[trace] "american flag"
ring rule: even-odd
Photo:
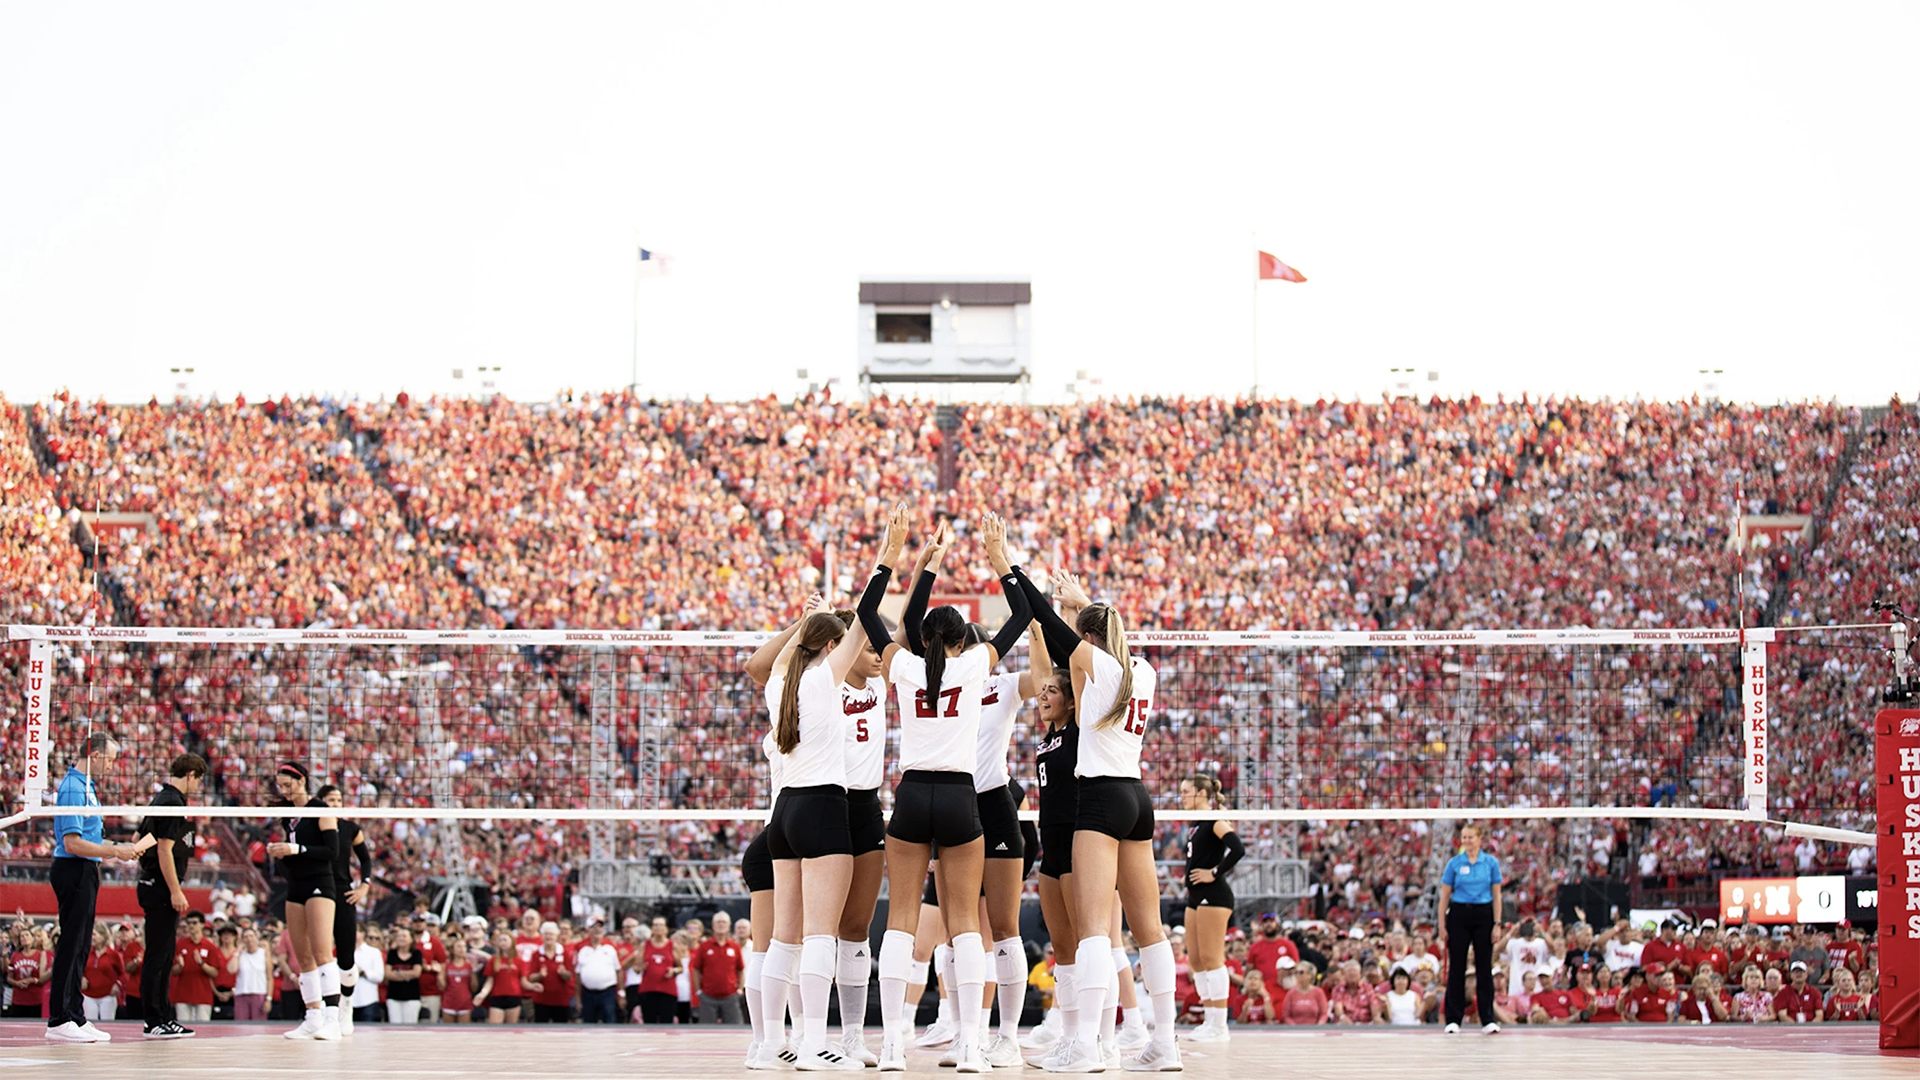
[[[660,276],[668,273],[668,257],[663,254],[639,247],[638,264],[638,272],[640,276]]]

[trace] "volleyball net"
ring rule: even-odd
[[[198,752],[211,768],[195,817],[264,819],[287,812],[271,806],[277,765],[294,760],[344,791],[347,816],[397,829],[431,863],[451,821],[488,830],[515,822],[560,823],[554,850],[600,860],[732,859],[765,814],[769,781],[759,744],[768,724],[763,692],[744,674],[747,657],[769,634],[725,631],[441,631],[7,626],[4,644],[8,822],[16,833],[44,830],[58,782],[88,732],[105,731],[123,747],[115,775],[100,781],[105,816],[135,816],[177,752]],[[1142,767],[1162,821],[1217,816],[1179,811],[1178,779],[1198,771],[1218,776],[1242,832],[1259,851],[1297,852],[1298,822],[1490,819],[1545,823],[1547,850],[1578,863],[1612,822],[1646,819],[1687,824],[1794,822],[1798,835],[1857,844],[1871,821],[1870,753],[1878,627],[1795,634],[1765,629],[1133,632],[1131,642],[1160,672]],[[1033,788],[1033,740],[1042,726],[1030,705],[1015,726],[1012,775]],[[889,724],[887,803],[898,760],[898,721]],[[1024,645],[1003,666],[1025,670]]]

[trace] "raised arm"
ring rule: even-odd
[[[896,639],[916,655],[924,655],[924,648],[920,634],[931,592],[944,557],[955,536],[949,520],[943,519],[937,524],[932,538],[924,548],[917,563],[913,586],[902,617],[900,629]]]
[[[865,629],[868,640],[876,642],[889,642],[881,651],[882,671],[886,669],[900,646],[890,640],[883,620],[879,614],[879,606],[892,576],[892,566],[903,550],[906,538],[908,514],[903,503],[896,506],[890,514],[882,549],[874,571],[859,601],[857,616]]]
[[[1000,579],[1010,610],[1009,617],[989,643],[991,665],[1013,648],[1030,623],[1031,610],[1023,590],[1019,586],[1005,549],[1006,524],[998,515],[988,512],[983,515],[983,536],[986,552],[996,574]]]
[[[758,686],[764,688],[771,679],[776,660],[782,653],[786,645],[797,633],[807,617],[824,602],[824,597],[817,593],[809,597],[803,606],[801,615],[790,625],[774,637],[760,646],[750,657],[745,666],[745,673]]]
[[[1033,617],[1028,625],[1029,669],[1022,673],[1019,680],[1018,693],[1023,701],[1037,696],[1039,681],[1051,675],[1052,667],[1046,632],[1039,619]],[[1009,595],[1017,590],[1025,598],[1031,583],[1024,583],[1024,575],[1017,566],[1012,568],[1012,572],[1016,577],[1015,588],[1008,591]],[[1029,598],[1029,614],[1033,614]]]
[[[1072,626],[1055,613],[1052,604],[1016,566],[1014,573],[1027,600],[1032,618],[1047,638],[1047,650],[1052,663],[1058,665],[1070,665],[1075,654],[1081,647],[1092,648],[1084,643]],[[1060,580],[1056,574],[1056,583]]]

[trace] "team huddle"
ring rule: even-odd
[[[752,656],[746,671],[765,691],[772,727],[763,741],[772,787],[772,813],[742,859],[755,931],[744,982],[754,1030],[746,1065],[758,1069],[903,1071],[916,1004],[934,958],[946,990],[942,1013],[953,1021],[947,1063],[968,1074],[1028,1063],[1056,1072],[1181,1070],[1174,1038],[1176,961],[1160,916],[1151,800],[1140,776],[1141,743],[1153,712],[1156,672],[1143,658],[1130,656],[1122,616],[1110,603],[1094,603],[1071,574],[1055,577],[1059,612],[1006,553],[1006,525],[984,514],[979,532],[1010,612],[992,635],[950,606],[926,609],[953,531],[943,520],[923,545],[897,633],[879,614],[910,528],[907,509],[890,513],[877,565],[854,611],[836,613],[815,597],[801,617]],[[1228,986],[1223,943],[1234,900],[1223,878],[1244,849],[1227,821],[1201,821],[1189,841],[1189,929],[1194,977],[1207,1012],[1192,1041],[1225,1042]],[[1028,1037],[1024,1059],[1017,1029],[1027,976],[1018,918],[1022,883],[1037,861],[1042,913],[1055,948],[1059,1032]],[[1115,1026],[1125,954],[1118,950],[1122,910],[1140,948],[1140,970],[1154,1022],[1122,1063]],[[1027,793],[1011,778],[1007,760],[1018,710],[1031,699],[1046,727],[1036,753],[1038,830],[1017,817]],[[893,898],[878,962],[882,1030],[878,1055],[868,1049],[863,1029],[871,967],[868,938],[883,872]],[[883,818],[879,790],[886,774],[886,692],[897,693],[901,729],[892,816]],[[1190,808],[1210,807],[1219,785],[1195,777],[1181,792]],[[994,674],[1024,634],[1028,639],[1028,671]],[[829,994],[837,983],[842,1033],[828,1042]],[[988,982],[996,985],[1001,1024],[989,1033]],[[784,1024],[791,1001],[798,1031],[791,1045]]]

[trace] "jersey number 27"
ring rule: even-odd
[[[930,706],[925,689],[917,690],[915,697],[917,718],[934,718],[938,715],[948,718],[959,718],[958,705],[962,691],[959,687],[941,690],[938,695],[946,707],[944,711],[937,714],[935,709]]]

